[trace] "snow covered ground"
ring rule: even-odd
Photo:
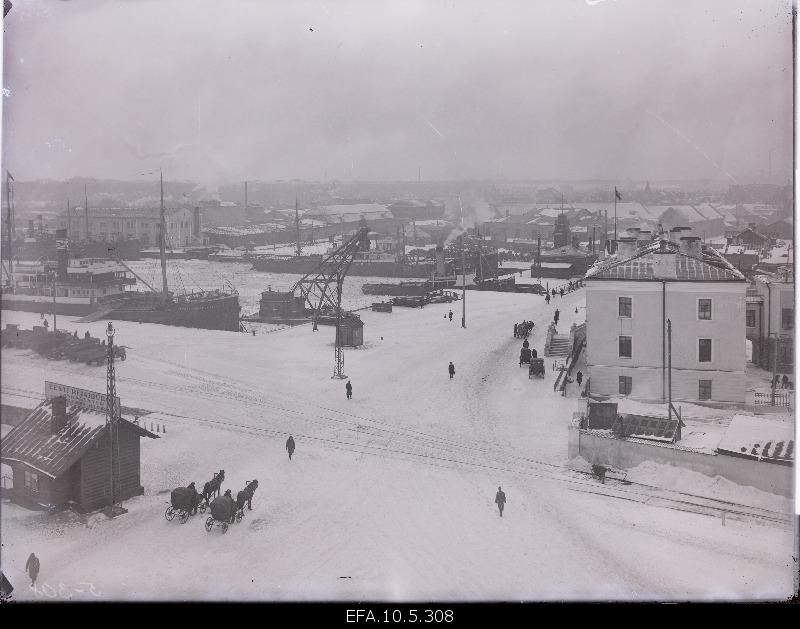
[[[538,295],[468,291],[466,329],[460,327],[461,302],[383,313],[363,311],[365,346],[345,351],[345,370],[353,385],[353,400],[345,399],[344,382],[333,378],[333,328],[321,326],[316,334],[306,325],[255,336],[114,321],[117,342],[129,347],[127,360],[117,364],[117,391],[124,405],[156,411],[149,419],[168,427],[160,440],[142,440],[142,481],[146,495],[126,501],[127,514],[116,519],[33,513],[6,502],[2,503],[2,566],[20,600],[69,597],[76,599],[462,600],[783,598],[792,592],[792,531],[782,526],[716,518],[599,495],[602,486],[566,470],[568,423],[581,401],[554,394],[549,361],[546,380],[530,380],[518,363],[520,341],[512,337],[513,323],[527,318],[537,323],[530,344],[542,353],[545,330],[557,306],[561,312],[560,333],[584,318],[582,290],[546,304]],[[183,525],[163,518],[172,487],[207,481],[220,467],[226,471],[225,487],[237,492],[250,479],[260,480],[251,511],[224,535],[218,528],[207,534],[200,515]],[[2,393],[41,398],[45,378],[99,391],[105,388],[105,369],[43,359],[22,350],[3,351]],[[728,500],[782,506],[772,498],[725,485]],[[23,567],[31,551],[42,561],[38,590],[26,588]],[[107,323],[75,324],[59,316],[59,327],[100,336]],[[675,488],[686,480],[644,468],[637,471],[650,485],[661,479]],[[2,322],[34,323],[38,315],[2,311]],[[502,519],[492,501],[500,484],[509,499]],[[290,463],[283,446],[291,433],[298,449]],[[448,379],[447,364],[453,360],[456,378]]]

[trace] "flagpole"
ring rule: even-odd
[[[615,246],[616,248],[617,234],[617,190],[615,185],[614,190],[614,236]]]

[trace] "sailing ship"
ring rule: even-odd
[[[237,291],[231,286],[220,289],[195,291],[176,295],[168,290],[166,263],[166,228],[162,174],[161,179],[160,226],[159,247],[161,265],[162,287],[161,292],[128,292],[122,302],[104,318],[217,330],[240,331],[240,308]],[[152,289],[142,278],[136,276],[146,285]]]

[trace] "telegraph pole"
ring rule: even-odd
[[[672,333],[671,320],[667,319],[668,352],[668,397],[669,395],[668,404],[668,419],[671,420],[672,410],[672,401],[671,356],[671,343]]]
[[[111,322],[109,322],[106,332],[107,338],[107,394],[106,425],[108,429],[110,449],[110,484],[109,507],[109,517],[113,517],[114,513],[114,441],[116,425],[116,408],[115,401],[116,397],[113,341],[115,331]]]
[[[56,288],[56,283],[57,275],[54,273],[52,276],[52,284],[53,306],[53,332],[55,333],[57,329],[57,319]]]
[[[84,211],[85,221],[86,241],[89,241],[90,237],[89,236],[89,215],[88,202],[87,187],[85,183],[85,204]]]
[[[772,375],[771,400],[771,406],[775,406],[776,387],[777,371],[777,350],[778,340],[777,333],[771,333],[775,335],[773,337],[771,334],[772,359],[773,366]]]

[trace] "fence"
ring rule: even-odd
[[[776,391],[774,397],[774,405],[772,399],[772,393],[756,392],[754,394],[754,405],[759,406],[771,406],[791,408],[793,406],[792,401],[792,391]]]

